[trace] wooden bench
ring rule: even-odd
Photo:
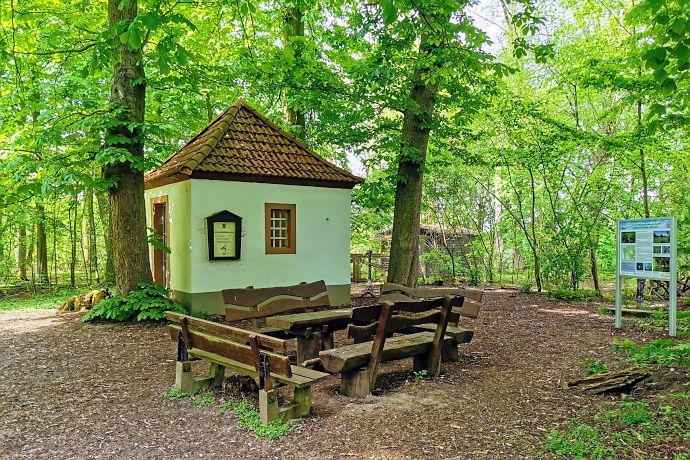
[[[232,369],[238,373],[258,379],[259,387],[259,405],[261,420],[266,423],[279,419],[297,418],[308,414],[311,408],[312,384],[328,376],[328,374],[291,365],[289,359],[285,354],[287,346],[286,340],[172,312],[166,312],[166,318],[174,323],[168,326],[171,339],[178,342],[175,387],[190,393],[206,387],[222,386],[226,367]],[[206,360],[211,363],[209,376],[195,379],[192,374],[191,362],[193,358]],[[285,385],[294,387],[294,396],[290,404],[279,406],[275,387]]]
[[[278,327],[270,327],[265,324],[267,317],[288,313],[304,312],[319,307],[330,307],[330,303],[325,282],[321,281],[288,286],[261,288],[225,289],[222,293],[226,307],[226,317],[229,321],[252,320],[253,324],[252,330],[262,334],[285,338],[292,337],[297,337],[298,363],[317,357],[319,350],[333,348],[333,325],[314,328],[307,328],[297,331],[287,331]],[[344,321],[340,329],[344,329],[347,325],[348,321]]]
[[[356,343],[320,352],[319,356],[324,369],[332,373],[341,373],[341,394],[353,397],[362,397],[370,393],[374,388],[380,363],[405,358],[414,357],[414,371],[426,370],[429,375],[437,376],[440,371],[442,348],[454,346],[454,339],[445,333],[452,314],[452,307],[461,307],[464,301],[464,297],[447,295],[442,298],[415,301],[385,302],[381,305],[352,308],[352,323],[366,323],[377,320],[367,325],[348,325],[347,334],[349,338],[358,339],[373,337],[373,341]],[[435,324],[435,330],[390,337],[394,333],[408,330],[412,327],[426,324]],[[424,315],[403,315],[399,312],[415,313]]]
[[[392,283],[383,283],[380,292],[380,301],[411,301],[448,295],[459,295],[477,302],[482,301],[483,291],[476,289],[452,288],[414,288]],[[464,302],[462,306],[453,308],[446,334],[452,337],[455,346],[443,348],[442,358],[443,362],[455,362],[459,359],[457,345],[471,342],[474,335],[474,331],[459,326],[460,317],[465,317],[477,319],[480,305],[476,303]],[[411,332],[428,331],[435,331],[436,324],[423,324],[411,328]]]

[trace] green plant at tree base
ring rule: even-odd
[[[169,298],[169,291],[163,286],[150,282],[138,284],[138,288],[125,296],[119,295],[104,300],[87,313],[81,320],[85,322],[96,320],[127,321],[164,320],[166,311],[173,311],[186,314],[186,309],[180,304],[173,301]]]
[[[604,372],[608,370],[608,366],[604,363],[602,361],[590,358],[585,358],[582,366],[587,375],[590,375]]]
[[[279,437],[288,434],[293,431],[293,427],[287,422],[280,420],[275,421],[267,424],[261,421],[259,412],[254,408],[252,404],[245,400],[239,403],[228,402],[221,405],[220,409],[222,413],[232,410],[241,428],[251,432],[260,437],[273,441]]]

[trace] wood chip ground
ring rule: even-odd
[[[195,407],[187,400],[168,400],[161,397],[174,380],[175,347],[162,324],[83,325],[75,315],[55,316],[54,309],[0,314],[0,458],[192,458],[313,459],[522,458],[536,457],[547,433],[567,420],[616,401],[613,396],[589,396],[565,388],[566,382],[582,375],[582,361],[586,356],[613,364],[612,339],[626,337],[641,339],[642,333],[628,326],[621,332],[614,330],[612,317],[596,315],[596,305],[583,306],[547,301],[543,296],[493,292],[486,295],[478,320],[463,320],[463,325],[477,330],[471,344],[461,346],[461,362],[443,365],[441,378],[411,385],[411,359],[383,364],[378,385],[385,390],[379,395],[356,401],[337,394],[339,379],[336,375],[315,385],[312,415],[296,424],[294,432],[271,443],[240,429],[231,411],[222,416],[216,408]]]

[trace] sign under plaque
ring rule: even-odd
[[[207,223],[209,260],[236,260],[240,258],[241,252],[241,230],[242,218],[226,210],[206,218]]]

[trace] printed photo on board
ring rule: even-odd
[[[637,263],[636,266],[636,270],[641,271],[643,270],[644,264],[642,263]]]
[[[621,235],[621,242],[624,243],[635,243],[636,241],[636,232],[622,232]]]
[[[670,231],[666,230],[667,231],[654,231],[653,234],[653,242],[656,244],[670,243]]]
[[[652,271],[652,263],[644,263],[644,271]]]
[[[654,246],[653,249],[653,253],[656,254],[661,254],[662,252],[662,246]]]
[[[654,257],[653,260],[653,265],[654,271],[659,272],[670,272],[670,258],[668,257]]]
[[[636,252],[636,248],[633,246],[625,246],[627,247],[623,247],[623,260],[626,261],[633,261],[635,260]]]
[[[670,251],[671,247],[669,246],[662,246],[662,253],[665,254],[670,254]]]

